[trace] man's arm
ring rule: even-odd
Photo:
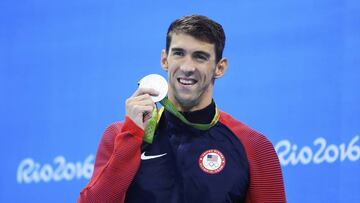
[[[144,131],[129,118],[127,116],[124,123],[115,123],[109,126],[105,131],[100,142],[97,153],[93,175],[88,185],[81,191],[78,199],[78,203],[103,202],[111,203],[112,202],[123,202],[125,198],[126,192],[134,177],[140,165],[140,154],[142,139]]]
[[[256,203],[260,202],[273,203],[286,203],[286,198],[282,173],[279,160],[272,144],[266,137],[233,118],[229,115],[221,111],[220,117],[220,121],[230,128],[230,129],[239,139],[245,149],[249,163],[250,182],[246,197],[246,203]]]
[[[283,178],[280,163],[275,150],[271,142],[265,137],[257,132],[252,132],[255,134],[250,134],[251,143],[249,143],[248,156],[250,167],[250,182],[246,202],[249,203],[265,202],[272,203],[285,203],[286,201]]]
[[[78,203],[87,203],[92,202],[96,203],[103,202],[109,203],[114,202],[123,202],[125,198],[126,192],[134,177],[140,165],[140,160],[141,146],[144,134],[144,130],[148,123],[151,116],[151,112],[156,107],[150,96],[156,96],[159,94],[156,90],[148,88],[138,88],[132,96],[126,100],[125,108],[126,110],[126,118],[124,124],[114,124],[107,128],[99,145],[95,164],[94,173],[88,185],[82,190],[78,199]]]

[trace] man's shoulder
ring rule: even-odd
[[[123,125],[124,121],[116,121],[110,124],[106,127],[104,132],[103,133],[102,139],[105,140],[103,139],[107,140],[109,139],[111,140],[115,139],[116,135],[121,132],[121,129]]]
[[[121,129],[122,125],[123,127],[124,121],[115,121],[111,123],[106,127],[108,128]]]
[[[124,121],[117,121],[110,123],[106,128],[106,130],[110,130],[108,129],[112,130],[121,132],[120,131],[124,123]]]
[[[228,113],[221,111],[220,114],[220,122],[230,129],[244,145],[245,145],[252,148],[257,146],[261,143],[266,143],[271,144],[269,140],[262,134],[240,121],[236,119]]]
[[[233,133],[247,133],[256,134],[260,136],[264,136],[258,132],[253,129],[246,124],[238,120],[226,112],[220,111],[220,116],[219,121],[229,128],[233,131],[236,131]]]

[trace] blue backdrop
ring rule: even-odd
[[[166,75],[160,68],[160,52],[165,46],[165,33],[170,22],[181,16],[194,13],[207,15],[222,23],[228,37],[224,55],[229,59],[230,67],[225,76],[216,82],[214,98],[219,107],[266,135],[273,143],[278,153],[282,166],[288,202],[360,202],[360,139],[360,2],[355,0],[249,1],[117,1],[71,0],[57,1],[4,1],[0,2],[0,107],[1,147],[0,202],[75,202],[79,192],[91,176],[95,153],[101,134],[107,125],[124,117],[124,102],[136,88],[139,78],[151,73]]]

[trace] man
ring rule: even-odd
[[[124,122],[114,123],[107,128],[100,142],[96,158],[94,172],[90,182],[81,192],[78,202],[159,202],[163,203],[178,202],[188,202],[192,203],[203,202],[245,202],[249,203],[260,202],[286,202],[281,169],[273,146],[265,137],[223,112],[219,112],[212,97],[214,84],[214,80],[223,76],[227,68],[227,59],[223,58],[222,54],[225,43],[225,35],[221,25],[204,16],[192,15],[173,21],[168,30],[166,44],[166,49],[162,51],[161,60],[162,67],[168,74],[168,99],[184,117],[180,116],[166,107],[158,123],[152,144],[143,143],[144,130],[149,122],[150,113],[155,107],[151,97],[159,93],[152,89],[139,88],[126,102],[126,117]],[[202,123],[207,129],[197,129]]]

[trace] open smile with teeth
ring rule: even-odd
[[[177,79],[180,84],[185,85],[193,85],[197,83],[197,80],[188,78],[179,78]]]

